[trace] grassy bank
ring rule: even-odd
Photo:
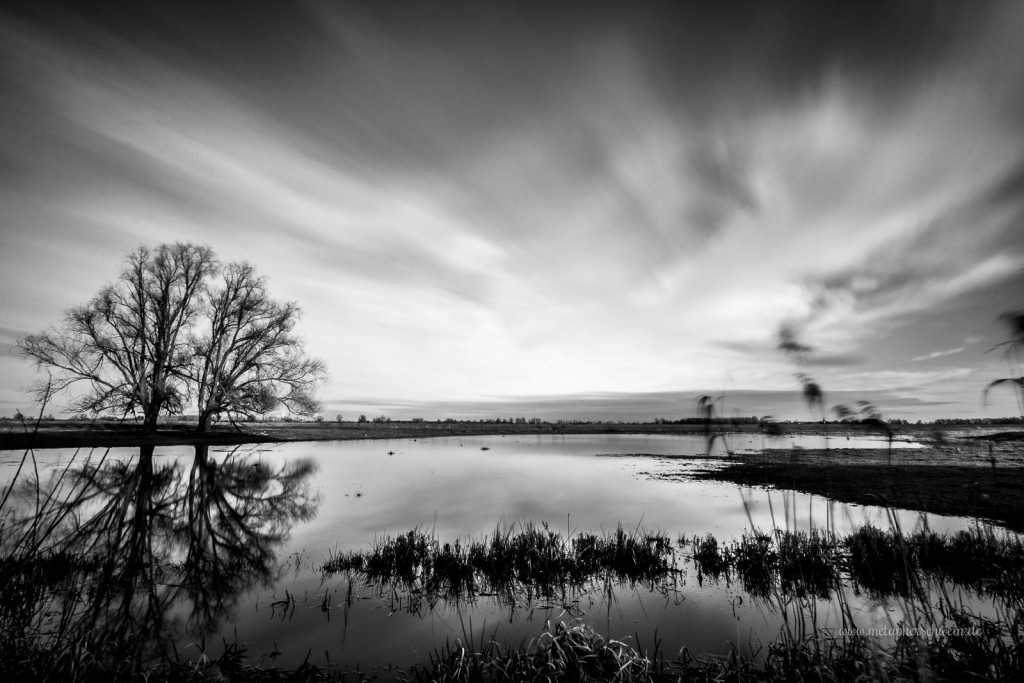
[[[827,458],[804,453],[794,462],[773,461],[751,457],[690,475],[697,479],[731,482],[738,485],[801,491],[829,498],[838,502],[899,508],[936,514],[969,517],[990,521],[1016,531],[1024,531],[1024,468],[1017,466],[963,466],[932,464],[886,466],[885,462],[839,463]]]

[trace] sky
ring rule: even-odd
[[[1024,308],[1024,3],[841,2],[815,3],[204,2],[32,3],[0,10],[0,416],[35,410],[26,389],[37,373],[16,351],[17,339],[59,324],[63,314],[115,280],[128,251],[178,241],[210,245],[222,261],[249,261],[268,281],[273,295],[300,304],[306,351],[326,361],[331,379],[319,390],[325,416],[598,418],[629,420],[694,416],[699,394],[725,395],[728,414],[809,419],[795,374],[804,371],[823,388],[827,406],[869,399],[889,418],[1020,416],[1022,407],[1001,385],[982,403],[982,388],[1011,371],[998,345],[1008,337],[998,315]],[[779,326],[787,325],[814,351],[798,362],[777,350]]]

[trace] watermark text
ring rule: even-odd
[[[895,638],[906,637],[929,638],[954,637],[978,637],[984,635],[983,630],[979,627],[923,627],[901,626],[891,626],[887,627],[857,628],[842,628],[839,632],[839,636],[888,637]]]

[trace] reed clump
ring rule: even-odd
[[[699,578],[708,577],[715,580],[738,581],[746,592],[755,597],[770,597],[778,591],[794,597],[813,596],[828,600],[847,580],[855,592],[865,591],[874,598],[909,597],[919,592],[925,579],[947,583],[982,594],[1017,600],[1024,598],[1024,542],[1018,536],[979,526],[944,536],[924,529],[905,535],[898,529],[886,530],[866,524],[847,536],[821,532],[776,531],[772,533],[757,531],[742,536],[740,540],[723,545],[712,535],[680,540],[680,545],[691,548],[690,555],[697,569]]]
[[[913,540],[897,532],[883,530],[866,524],[843,540],[843,547],[847,552],[846,563],[855,591],[864,589],[873,597],[906,596],[916,589],[917,583],[915,567],[920,568],[919,557],[915,552],[916,544]],[[935,548],[945,545],[945,539],[929,535],[928,542]]]
[[[992,528],[979,526],[944,536],[925,530],[904,536],[898,529],[886,530],[865,526],[843,539],[848,571],[857,589],[864,588],[875,598],[894,595],[905,597],[919,589],[923,578],[948,582],[956,586],[970,589],[981,595],[992,595],[1017,601],[1024,597],[1024,543],[1019,536],[998,532]]]
[[[680,540],[680,545],[692,547],[692,558],[697,568],[700,581],[705,575],[713,579],[739,580],[744,590],[753,597],[768,598],[778,591],[798,597],[809,595],[828,597],[839,584],[839,548],[833,537],[824,533],[786,532],[778,531],[771,533],[755,531],[730,544],[720,544],[713,535]]]
[[[636,531],[630,533],[620,527],[613,533],[602,536],[582,534],[567,538],[543,525],[528,523],[520,528],[497,529],[492,536],[479,541],[443,543],[434,535],[417,529],[398,536],[380,539],[370,551],[331,555],[321,568],[325,576],[345,571],[359,572],[371,583],[383,587],[401,588],[429,600],[442,598],[450,601],[471,600],[480,595],[496,596],[503,601],[514,603],[522,599],[563,597],[570,591],[587,587],[596,581],[606,580],[653,584],[676,573],[673,544],[667,536]]]

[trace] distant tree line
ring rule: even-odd
[[[930,424],[943,425],[977,425],[982,426],[987,425],[1010,424],[1024,424],[1024,418],[1020,417],[1004,417],[1000,418],[940,418],[935,420]],[[921,425],[921,420],[917,422]]]
[[[607,424],[630,425],[705,425],[705,418],[682,418],[675,420],[656,418],[649,420],[546,420],[539,418],[528,418],[525,423],[519,422],[514,418],[478,418],[474,419],[442,418],[431,420],[424,418],[396,419],[381,415],[372,419],[362,415],[355,421],[359,423],[466,424],[519,424],[542,425],[594,425]],[[1024,417],[996,417],[992,418],[941,418],[931,421],[918,420],[914,422],[898,418],[886,419],[886,423],[893,426],[908,425],[966,425],[989,426],[1008,424],[1024,424]],[[780,420],[752,417],[714,417],[711,423],[721,425],[788,425],[821,424],[817,421],[811,422],[804,420]],[[262,415],[241,415],[234,418],[237,422],[270,422],[274,421],[293,422],[324,421],[323,415],[287,415],[278,417]],[[161,416],[159,423],[195,423],[199,417],[197,413],[181,413],[183,414]],[[847,419],[827,421],[831,425],[856,425],[869,424],[866,420]],[[28,418],[17,411],[14,416],[0,416],[0,422],[21,421],[34,421],[38,418]],[[96,417],[80,413],[64,419],[74,421],[92,421]],[[43,421],[58,421],[52,413],[39,417]],[[341,416],[336,416],[334,422],[343,423]]]

